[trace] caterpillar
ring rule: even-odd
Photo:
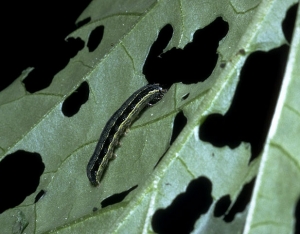
[[[138,115],[146,106],[151,105],[159,101],[163,96],[167,92],[157,84],[149,84],[134,92],[122,105],[111,117],[106,124],[100,136],[99,140],[93,153],[87,165],[87,176],[90,182],[94,186],[99,185],[103,173],[107,166],[110,159],[112,159],[114,150],[118,143],[120,138],[128,127],[131,125]]]

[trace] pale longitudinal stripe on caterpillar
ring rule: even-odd
[[[157,84],[150,84],[141,88],[132,94],[116,112],[112,116],[106,124],[100,136],[100,138],[96,146],[95,150],[88,163],[87,168],[87,176],[92,185],[96,186],[100,183],[101,177],[109,161],[113,156],[114,150],[119,141],[119,139],[127,128],[128,128],[138,115],[147,105],[154,104],[162,98],[166,91],[161,87]]]

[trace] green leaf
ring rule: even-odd
[[[280,95],[267,140],[258,173],[254,193],[252,198],[248,217],[245,230],[246,233],[292,233],[291,228],[294,224],[295,207],[300,198],[300,188],[299,184],[300,178],[300,162],[299,147],[300,119],[300,107],[299,103],[300,97],[300,70],[299,66],[300,62],[300,13],[299,8],[292,43],[290,47],[290,51]]]
[[[213,113],[225,114],[230,107],[244,62],[251,53],[258,50],[267,51],[286,43],[281,28],[281,23],[289,7],[298,1],[292,0],[254,1],[250,2],[230,0],[226,1],[176,1],[172,0],[150,1],[109,1],[100,0],[92,2],[77,21],[91,17],[91,22],[74,31],[69,37],[80,38],[87,43],[91,30],[104,24],[104,38],[95,51],[89,52],[87,46],[73,58],[65,69],[56,75],[49,87],[33,94],[28,94],[21,82],[33,68],[28,69],[10,86],[0,93],[0,132],[2,136],[0,140],[0,159],[20,149],[41,154],[45,168],[36,192],[27,197],[20,205],[4,212],[0,217],[0,225],[3,233],[46,233],[153,233],[152,218],[155,211],[169,206],[175,198],[186,191],[190,183],[198,178],[208,178],[212,184],[212,203],[207,212],[198,219],[194,226],[194,233],[255,233],[266,233],[280,228],[281,233],[293,232],[293,211],[300,193],[300,186],[291,186],[298,183],[300,175],[299,140],[299,92],[300,87],[299,56],[299,11],[284,81],[269,135],[262,156],[248,164],[252,152],[249,143],[243,142],[236,148],[216,147],[199,139],[199,129],[207,116]],[[147,83],[142,71],[149,49],[157,37],[159,30],[169,23],[174,29],[173,36],[165,51],[174,47],[182,48],[192,41],[194,32],[210,24],[219,15],[230,24],[229,31],[218,47],[219,58],[216,67],[207,80],[192,85],[174,84],[160,102],[145,111],[130,129],[129,133],[121,139],[122,146],[116,150],[117,158],[111,161],[99,186],[91,187],[86,176],[86,165],[93,151],[102,129],[113,112],[136,90]],[[236,216],[233,222],[227,223],[221,218],[215,217],[213,213],[218,200],[228,194],[233,203],[244,186],[257,176],[256,183],[250,206]],[[63,101],[85,81],[89,84],[90,94],[89,99],[75,116],[65,117],[61,110]],[[175,115],[181,111],[186,116],[187,124],[173,143],[169,146]],[[126,191],[137,185],[121,202],[104,208],[100,207],[101,202],[112,195]],[[42,189],[47,193],[35,204],[35,196]],[[189,92],[188,99],[181,98]],[[290,172],[283,176],[280,172]],[[94,206],[99,209],[93,212]],[[239,53],[243,49],[246,53]]]

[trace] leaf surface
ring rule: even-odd
[[[294,66],[299,63],[299,33],[294,34],[292,48],[280,97],[269,135],[262,155],[249,163],[252,148],[248,142],[242,142],[235,148],[214,146],[199,139],[199,130],[207,116],[214,113],[225,114],[231,104],[239,79],[240,72],[249,54],[258,50],[267,51],[286,43],[281,28],[281,23],[287,10],[295,1],[236,1],[232,0],[196,1],[175,1],[171,0],[151,1],[109,1],[100,0],[92,2],[79,18],[78,22],[90,16],[91,21],[72,33],[69,37],[80,38],[87,44],[91,31],[100,26],[104,26],[104,36],[99,46],[92,52],[86,47],[73,58],[65,69],[56,75],[49,87],[30,95],[23,86],[22,81],[29,73],[29,68],[10,86],[0,94],[0,129],[1,135],[9,131],[10,135],[0,140],[1,160],[7,155],[19,150],[39,153],[46,167],[36,192],[27,197],[19,206],[8,210],[0,216],[0,225],[6,234],[14,230],[23,230],[27,233],[155,233],[152,222],[157,211],[165,209],[188,190],[191,183],[201,181],[211,186],[208,196],[212,201],[194,224],[193,233],[251,233],[265,233],[280,226],[284,232],[291,232],[293,225],[292,210],[300,194],[299,187],[294,186],[291,193],[283,192],[300,177],[298,134],[300,130],[299,123],[299,66]],[[142,70],[150,48],[162,28],[169,23],[175,30],[165,52],[174,47],[183,49],[193,38],[194,31],[206,27],[219,16],[229,23],[229,32],[220,42],[217,52],[219,56],[217,64],[211,75],[203,82],[195,84],[174,84],[160,102],[145,111],[132,126],[128,134],[121,139],[121,146],[116,150],[117,158],[111,161],[99,186],[91,187],[86,176],[86,166],[98,140],[101,131],[110,117],[133,92],[147,83]],[[250,207],[237,214],[232,222],[225,222],[222,217],[215,217],[214,210],[219,199],[228,195],[232,202],[229,210],[245,184],[257,177]],[[62,114],[62,104],[85,81],[89,87],[89,98],[76,115],[68,118]],[[187,120],[186,125],[174,142],[170,145],[175,116],[182,111]],[[101,208],[101,202],[113,195],[133,189],[120,203]],[[35,204],[35,195],[42,189],[47,193]],[[282,216],[275,218],[268,210],[275,207]],[[281,171],[290,171],[289,176],[282,176]],[[299,13],[295,29],[299,31]],[[187,93],[189,98],[182,99]]]

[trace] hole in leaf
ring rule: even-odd
[[[152,45],[148,55],[148,58],[149,60],[154,59],[161,56],[160,55],[164,52],[163,51],[166,47],[170,41],[172,37],[173,33],[173,27],[169,24],[168,24],[164,26],[160,31],[156,41]],[[145,63],[144,67],[144,71],[145,71],[148,73],[148,64]]]
[[[237,52],[242,55],[246,55],[246,51],[243,49],[241,49]]]
[[[39,71],[36,82],[43,83],[44,76],[48,76],[48,72],[52,74],[52,66],[56,67],[56,60],[60,60],[60,57],[64,54],[65,46],[65,38],[76,29],[75,22],[84,9],[88,6],[91,0],[85,1],[46,1],[42,3],[39,1],[6,1],[4,7],[2,4],[2,9],[6,9],[10,13],[13,8],[14,16],[14,20],[2,25],[1,31],[3,36],[1,42],[3,46],[1,48],[1,57],[6,59],[1,59],[1,74],[0,91],[4,89],[14,81],[27,67],[33,67]],[[46,85],[40,87],[48,87]],[[38,90],[38,88],[31,91]],[[45,82],[49,84],[49,81]]]
[[[211,194],[212,190],[212,184],[210,180],[205,177],[201,177],[192,181],[191,181],[186,190],[186,192],[179,195],[175,198],[170,206],[164,209],[157,210],[153,216],[152,221],[152,227],[155,233],[191,233],[194,227],[196,220],[203,214],[207,212],[212,203],[212,198]],[[172,186],[172,181],[167,185]]]
[[[216,203],[214,211],[214,215],[215,217],[219,217],[225,214],[231,203],[231,200],[229,195],[224,195],[226,196],[221,197]]]
[[[28,152],[20,150],[6,156],[0,163],[0,185],[1,189],[0,198],[0,213],[1,213],[8,209],[16,206],[23,202],[26,197],[35,192],[35,191],[38,186],[40,179],[45,167],[42,161],[40,154]]]
[[[174,120],[174,125],[172,133],[171,142],[170,140],[170,145],[172,145],[172,144],[176,139],[182,130],[185,126],[187,122],[187,118],[184,115],[182,111],[180,111],[176,116]]]
[[[224,220],[226,222],[232,222],[236,214],[244,211],[247,205],[250,201],[254,185],[255,179],[255,178],[248,183],[244,185],[236,200],[227,215],[225,215]]]
[[[70,117],[76,114],[79,110],[82,104],[83,105],[88,100],[89,96],[89,86],[87,82],[83,82],[77,89],[76,91],[75,91],[68,97],[66,99],[63,103],[62,107],[62,111],[65,116]]]
[[[297,8],[299,7],[299,3],[297,4],[295,4],[291,7],[290,7],[286,13],[286,16],[282,23],[282,29],[286,39],[290,44],[291,42],[292,37],[295,27],[296,18],[297,12]]]
[[[124,200],[125,197],[132,191],[138,187],[138,185],[136,185],[134,186],[128,190],[117,194],[115,194],[105,199],[101,202],[101,207],[103,208],[108,206],[111,205],[118,203]]]
[[[88,41],[87,46],[89,50],[89,52],[92,52],[98,47],[102,40],[104,32],[104,26],[101,25],[101,26],[96,27],[90,34]]]
[[[170,87],[172,83],[181,82],[185,84],[196,83],[200,81],[205,81],[212,72],[216,64],[218,57],[216,51],[220,40],[228,33],[228,23],[224,21],[219,17],[209,25],[202,29],[198,30],[194,33],[193,41],[185,46],[183,50],[174,48],[162,54],[163,50],[167,45],[171,38],[173,33],[172,27],[168,25],[161,30],[157,39],[153,44],[143,67],[143,71],[149,83],[156,83],[169,84],[165,86]]]
[[[221,62],[220,64],[220,68],[225,68],[226,66],[226,62]]]
[[[88,17],[84,19],[78,22],[77,21],[76,27],[79,28],[88,23],[91,21],[91,17]]]
[[[84,46],[84,42],[79,38],[73,39],[75,38],[68,38],[68,40],[63,42],[63,46],[62,47],[54,61],[48,61],[47,59],[39,66],[31,72],[29,74],[23,81],[25,87],[28,92],[33,93],[48,87],[51,83],[55,75],[60,71],[66,67],[72,57],[74,57]]]
[[[154,170],[158,165],[161,161],[165,155],[169,148],[167,148],[165,152],[163,154],[159,159],[155,165],[153,169]]]
[[[295,215],[295,232],[293,233],[297,234],[297,233],[299,234],[300,232],[300,197],[299,197],[297,202],[294,215]]]
[[[188,93],[184,95],[181,99],[182,101],[187,99],[188,98],[190,93]]]
[[[43,190],[42,190],[36,195],[34,203],[36,203],[45,195],[45,191]]]
[[[220,147],[227,145],[231,148],[237,147],[242,141],[251,143],[252,159],[258,156],[262,149],[271,122],[282,81],[284,69],[288,51],[288,46],[281,47],[267,52],[255,52],[249,56],[241,72],[240,80],[230,107],[226,114],[223,116],[219,114],[213,114],[209,115],[201,126],[199,134],[201,140],[209,142],[215,146]]]

